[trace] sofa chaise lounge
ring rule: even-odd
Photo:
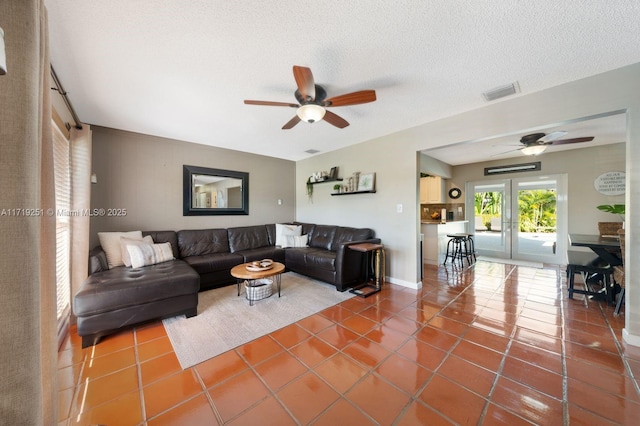
[[[154,243],[170,243],[174,259],[161,263],[135,268],[120,266],[109,269],[105,252],[100,245],[91,251],[89,261],[89,276],[74,297],[74,313],[77,318],[77,329],[84,347],[96,344],[103,336],[113,333],[123,327],[179,315],[194,316],[197,312],[197,292],[237,283],[229,272],[234,266],[247,262],[268,258],[285,264],[286,269],[335,285],[338,291],[344,291],[362,279],[364,260],[361,253],[348,249],[348,245],[364,242],[379,243],[372,229],[301,223],[293,223],[306,238],[308,244],[298,247],[277,247],[276,224],[216,229],[169,231],[146,231],[141,234],[152,237]]]

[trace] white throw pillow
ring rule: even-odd
[[[119,266],[124,266],[120,240],[120,238],[123,237],[138,240],[142,240],[142,231],[131,231],[129,232],[99,232],[98,235],[100,244],[106,255],[109,269]]]
[[[293,236],[289,235],[284,237],[286,244],[287,247],[293,247],[297,248],[302,247],[308,247],[308,236],[309,235],[306,234],[299,236]]]
[[[288,247],[286,239],[283,237],[290,236],[300,236],[302,233],[302,225],[296,225],[276,224],[276,241],[275,245],[284,248]]]
[[[154,244],[152,237],[148,235],[141,239],[142,240],[133,239],[122,237],[120,239],[122,256],[122,260],[125,266],[131,267],[131,262],[129,253],[127,249],[127,245],[153,244]]]
[[[174,259],[171,244],[167,241],[166,243],[152,244],[128,245],[126,246],[130,256],[132,269],[164,262],[169,261]]]

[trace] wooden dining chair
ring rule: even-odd
[[[620,228],[617,232],[619,237],[620,243],[620,247],[623,264],[621,265],[614,266],[613,271],[613,276],[614,282],[620,286],[620,292],[618,293],[616,307],[613,315],[619,315],[620,310],[623,302],[624,302],[625,290],[625,270],[624,266],[625,248],[626,241],[625,240],[625,230]]]

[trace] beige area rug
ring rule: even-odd
[[[278,298],[275,282],[272,296],[256,302],[251,307],[242,290],[241,297],[237,297],[237,286],[233,285],[199,293],[198,312],[197,316],[189,318],[180,316],[163,320],[165,328],[182,368],[185,369],[320,311],[352,297],[350,292],[338,292],[334,286],[292,272],[288,272],[282,275],[281,297]]]
[[[478,256],[477,259],[479,261],[484,261],[498,263],[515,265],[519,266],[523,266],[541,269],[543,268],[543,263],[539,262],[519,260],[506,259],[496,258],[484,256]]]

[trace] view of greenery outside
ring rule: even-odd
[[[525,190],[520,192],[518,200],[519,206],[519,210],[520,232],[556,232],[556,190]]]
[[[556,231],[556,190],[527,190],[519,191],[519,214],[520,232],[547,232],[551,233]],[[497,218],[501,216],[502,196],[502,192],[479,192],[475,194],[475,215],[481,217],[484,225],[490,229],[491,218]]]

